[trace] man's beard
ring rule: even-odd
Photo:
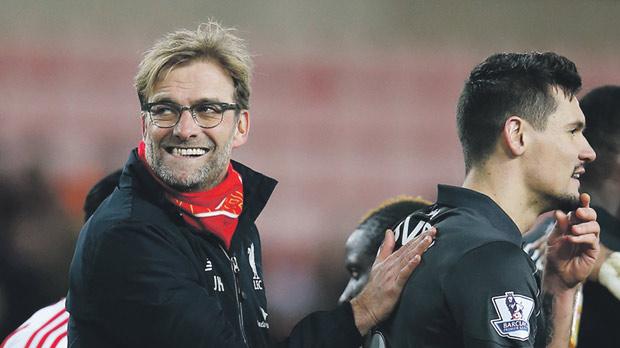
[[[580,202],[579,195],[574,195],[564,194],[566,195],[552,196],[548,196],[549,207],[545,211],[557,210],[561,210],[566,213],[573,211],[580,207]]]
[[[146,152],[146,158],[148,163],[157,176],[167,185],[180,192],[193,192],[211,189],[216,186],[221,182],[222,175],[226,170],[230,161],[230,157],[232,145],[232,134],[223,147],[219,148],[212,147],[211,159],[204,165],[194,172],[186,176],[182,177],[175,175],[175,170],[164,163],[158,149],[150,138],[145,138]],[[182,146],[185,144],[181,143],[175,145]]]

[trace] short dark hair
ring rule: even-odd
[[[84,214],[84,222],[86,222],[99,206],[114,190],[118,185],[122,171],[123,170],[119,169],[103,178],[92,187],[89,191],[87,195],[83,206]]]
[[[371,210],[365,214],[357,228],[365,231],[366,236],[371,242],[370,248],[366,251],[374,257],[383,239],[386,229],[393,228],[407,216],[415,211],[429,206],[431,202],[427,201],[420,197],[414,197],[403,195],[386,200],[377,207]]]
[[[609,85],[596,88],[591,91],[580,99],[580,106],[585,116],[587,126],[584,131],[584,134],[597,155],[597,160],[588,165],[585,175],[582,178],[582,182],[589,187],[598,187],[601,183],[601,179],[606,178],[610,174],[609,170],[616,161],[616,157],[620,152],[620,86],[613,86]]]
[[[532,53],[501,53],[492,55],[474,68],[465,84],[458,103],[457,112],[457,125],[459,138],[462,145],[467,173],[472,166],[484,163],[492,152],[507,118],[515,114],[526,120],[539,130],[543,130],[546,126],[547,116],[556,110],[557,104],[552,91],[553,87],[562,90],[567,97],[572,98],[581,87],[581,79],[573,62],[564,57],[552,52]]]

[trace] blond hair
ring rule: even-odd
[[[200,60],[211,60],[217,62],[232,78],[234,86],[234,101],[243,109],[249,109],[250,85],[252,62],[251,57],[246,47],[245,41],[234,34],[235,28],[225,28],[215,21],[208,19],[208,23],[201,23],[195,31],[183,29],[166,34],[163,38],[157,41],[152,48],[145,52],[144,56],[138,67],[138,71],[135,77],[135,85],[141,105],[147,103],[148,97],[152,95],[155,84],[165,77],[167,73],[177,66]]]

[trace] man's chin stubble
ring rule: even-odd
[[[560,197],[556,197],[555,207],[552,209],[557,209],[561,210],[566,213],[573,211],[580,207],[580,204],[579,195],[574,196],[572,195],[567,195]]]

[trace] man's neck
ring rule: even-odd
[[[469,189],[485,194],[501,207],[504,212],[511,218],[520,230],[522,234],[529,230],[536,219],[542,212],[535,200],[529,198],[524,186],[516,173],[509,168],[495,167],[491,170],[488,166],[487,167],[472,168],[466,177],[462,186]]]

